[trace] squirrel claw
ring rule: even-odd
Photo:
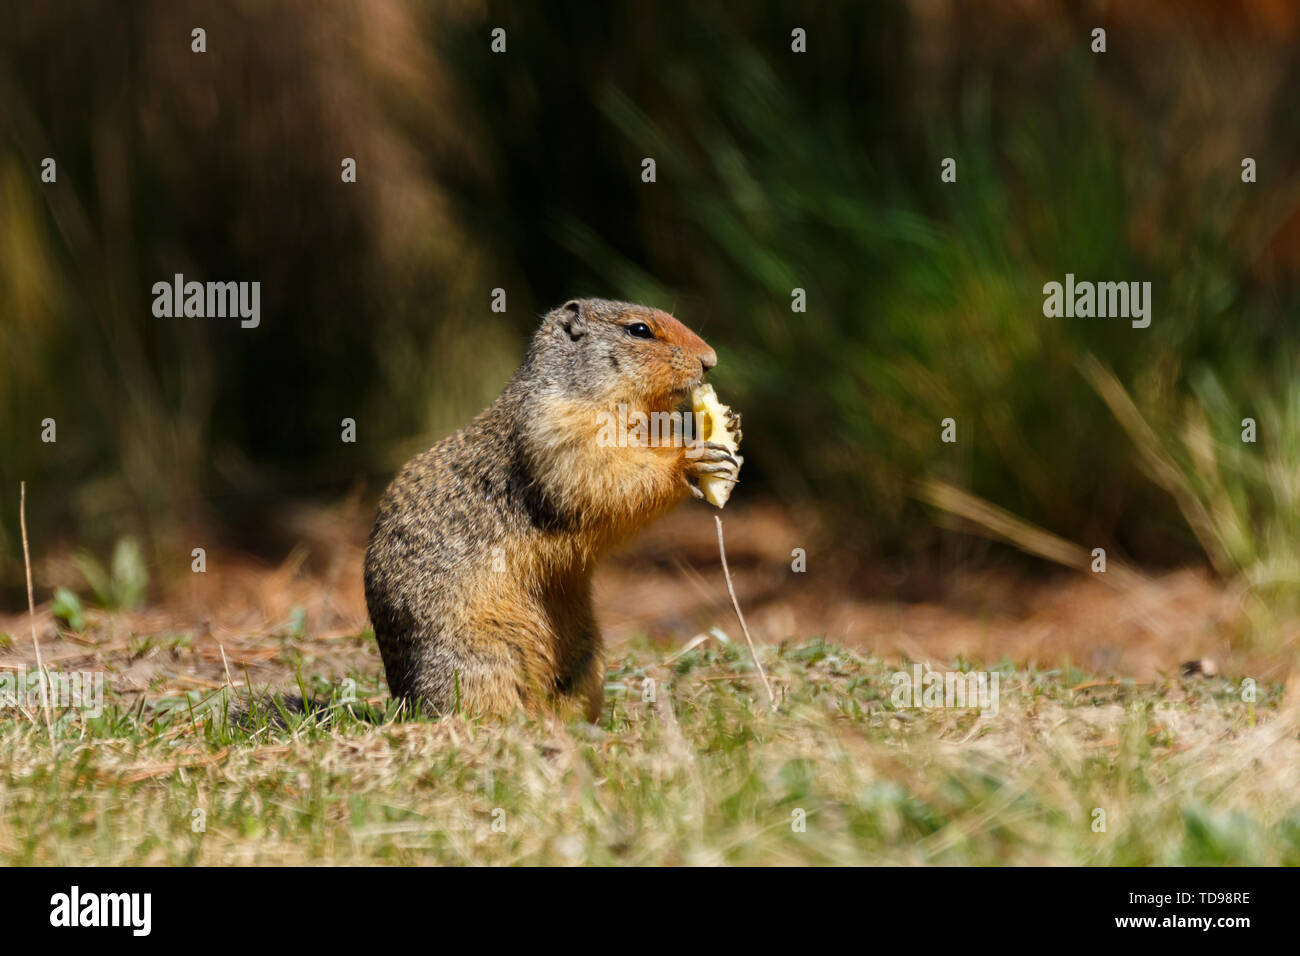
[[[706,497],[691,479],[697,480],[705,476],[734,483],[738,480],[738,473],[743,462],[743,458],[730,452],[726,447],[715,443],[706,442],[696,445],[692,450],[697,454],[688,457],[686,464],[686,473],[693,496],[699,498]]]
[[[693,462],[704,463],[716,463],[735,462],[735,458],[727,447],[713,442],[703,442],[688,451],[688,456]]]

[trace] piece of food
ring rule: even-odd
[[[700,441],[716,443],[726,448],[736,458],[736,468],[728,474],[707,474],[699,477],[698,485],[706,500],[718,508],[724,507],[735,485],[740,465],[744,460],[737,455],[739,443],[729,426],[732,417],[731,408],[720,403],[712,385],[702,385],[693,390],[692,401],[697,437]]]

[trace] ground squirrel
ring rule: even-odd
[[[720,445],[698,441],[621,446],[597,440],[601,422],[619,411],[670,412],[678,408],[716,362],[715,350],[671,315],[653,308],[601,299],[571,300],[544,317],[523,363],[494,403],[465,426],[410,461],[390,484],[380,503],[365,558],[365,594],[391,693],[433,713],[502,714],[568,699],[578,702],[589,721],[597,721],[603,704],[604,648],[592,608],[590,581],[598,557],[699,488],[694,483],[708,473],[735,479],[740,461]],[[739,418],[727,423],[739,437]]]

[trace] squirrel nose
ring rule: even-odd
[[[706,353],[702,353],[697,356],[703,368],[703,373],[706,373],[716,366],[717,362],[716,352],[711,349]]]

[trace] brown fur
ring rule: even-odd
[[[712,348],[669,314],[638,305],[604,300],[574,300],[544,316],[526,360],[495,402],[470,423],[406,464],[383,496],[365,558],[366,599],[392,692],[435,713],[503,714],[572,698],[593,722],[599,716],[603,700],[604,650],[591,605],[590,579],[599,556],[691,493],[690,478],[739,466],[716,447],[704,459],[686,455],[684,447],[601,447],[597,440],[599,412],[616,412],[620,403],[647,413],[673,411],[717,360]],[[647,325],[654,338],[639,338],[628,331],[637,322]]]

